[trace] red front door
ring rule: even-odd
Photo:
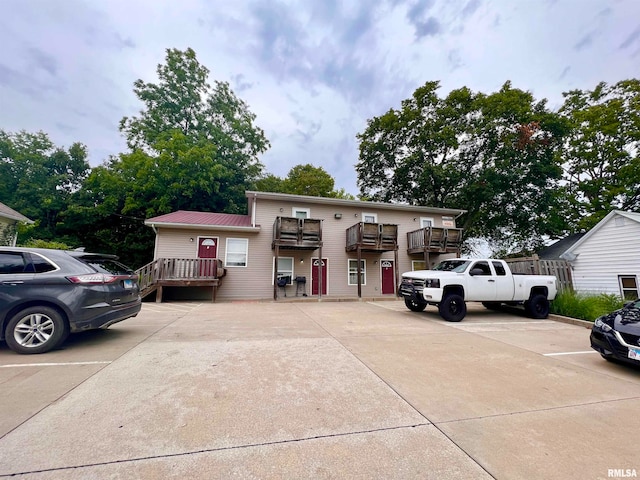
[[[395,292],[394,261],[390,260],[382,260],[381,263],[382,289],[382,294],[394,294]]]
[[[204,259],[213,258],[217,258],[217,253],[218,239],[211,237],[200,237],[198,240],[198,258]],[[214,276],[215,272],[213,262],[201,262],[198,270],[200,276]]]
[[[318,258],[314,258],[312,261],[312,295],[318,295],[318,291],[319,269],[320,263]],[[324,258],[322,261],[322,294],[325,295],[327,294],[327,277],[328,259]]]

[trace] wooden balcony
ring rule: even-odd
[[[322,220],[318,219],[287,217],[277,217],[273,226],[273,234],[272,249],[278,247],[282,249],[314,250],[320,248],[322,244]]]
[[[397,238],[398,226],[394,224],[385,224],[360,222],[346,229],[346,252],[359,250],[365,252],[381,252],[397,250],[398,244]]]
[[[187,287],[194,286],[207,286],[212,288],[212,301],[215,302],[217,290],[222,278],[226,275],[226,271],[221,260],[216,258],[191,258],[187,259],[171,258],[160,258],[135,271],[139,277],[139,285],[142,298],[156,291],[156,302],[162,302],[162,287],[169,286]]]
[[[421,229],[413,231],[407,233],[408,245],[408,254],[448,253],[455,253],[459,256],[463,238],[462,229],[456,228],[426,227]]]

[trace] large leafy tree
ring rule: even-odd
[[[358,135],[360,146],[359,162],[356,167],[361,195],[373,200],[403,202],[408,204],[460,208],[468,211],[461,221],[467,236],[488,238],[496,250],[508,251],[535,248],[542,243],[544,235],[557,235],[565,228],[562,219],[557,213],[554,189],[562,173],[556,158],[557,147],[567,130],[566,123],[556,114],[549,111],[544,101],[536,101],[530,93],[513,88],[508,81],[498,92],[488,95],[461,88],[453,91],[443,98],[438,97],[439,82],[428,82],[414,92],[412,97],[403,101],[400,108],[369,120],[365,131]]]
[[[181,209],[240,213],[246,210],[245,193],[263,173],[263,167],[258,157],[270,146],[262,130],[254,124],[255,116],[244,102],[235,96],[227,83],[216,81],[212,87],[207,81],[209,70],[199,63],[193,50],[168,49],[165,63],[157,67],[158,82],[153,84],[138,79],[134,84],[134,92],[144,106],[138,116],[123,118],[119,128],[126,138],[130,151],[113,157],[92,171],[81,194],[82,199],[70,214],[78,228],[89,227],[92,248],[116,252],[134,266],[139,266],[152,258],[153,233],[143,223],[143,219]]]
[[[157,214],[180,208],[226,211],[232,213],[242,211],[245,207],[244,190],[261,176],[263,167],[258,158],[270,146],[263,131],[254,124],[255,116],[244,102],[237,98],[226,82],[215,81],[213,87],[207,81],[209,70],[199,63],[193,50],[167,49],[166,62],[157,67],[158,83],[148,83],[138,79],[134,84],[134,92],[145,106],[138,117],[124,117],[119,125],[131,150],[129,157],[121,156],[120,161],[130,164],[121,168],[129,172],[136,170],[132,177],[145,176],[144,188],[134,188],[127,203],[148,205],[146,196],[136,197],[135,192],[143,191],[156,199],[149,213]],[[112,168],[119,169],[117,162],[112,162]]]
[[[589,229],[613,209],[639,211],[640,207],[640,160],[638,153],[640,142],[640,80],[635,79],[618,82],[614,85],[600,84],[590,91],[574,90],[564,94],[565,100],[560,112],[571,123],[572,129],[563,146],[562,157],[565,164],[565,181],[564,192],[568,207],[567,212],[574,230]]]
[[[44,240],[56,239],[61,236],[63,216],[73,196],[81,186],[89,171],[86,146],[76,142],[68,149],[56,146],[44,132],[31,133],[25,132],[11,133],[0,131],[0,201],[37,222],[36,226],[28,230],[28,236]],[[78,243],[77,236],[73,234],[66,240],[72,243]],[[25,235],[21,235],[21,240],[26,240]]]
[[[352,199],[355,198],[343,189],[334,190],[335,180],[323,167],[316,167],[310,164],[300,164],[291,168],[287,175],[284,179],[272,174],[268,174],[259,179],[256,183],[256,188],[260,191],[284,193],[290,194],[337,198]]]

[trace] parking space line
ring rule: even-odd
[[[526,324],[546,324],[557,323],[549,320],[537,320],[535,321],[519,321],[497,322],[470,322],[466,324],[470,326],[483,325],[503,325]]]
[[[0,365],[0,368],[6,368],[29,367],[35,367],[58,366],[63,366],[86,365],[90,365],[109,364],[113,361],[89,361],[87,362],[71,362],[49,363],[43,363],[21,364],[14,364]]]
[[[566,355],[587,354],[592,354],[599,353],[594,350],[589,350],[591,351],[585,351],[565,352],[552,353],[542,354],[545,356],[559,356]]]

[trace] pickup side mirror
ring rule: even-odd
[[[483,275],[485,274],[484,270],[480,268],[473,268],[469,273],[470,276],[474,276]]]

